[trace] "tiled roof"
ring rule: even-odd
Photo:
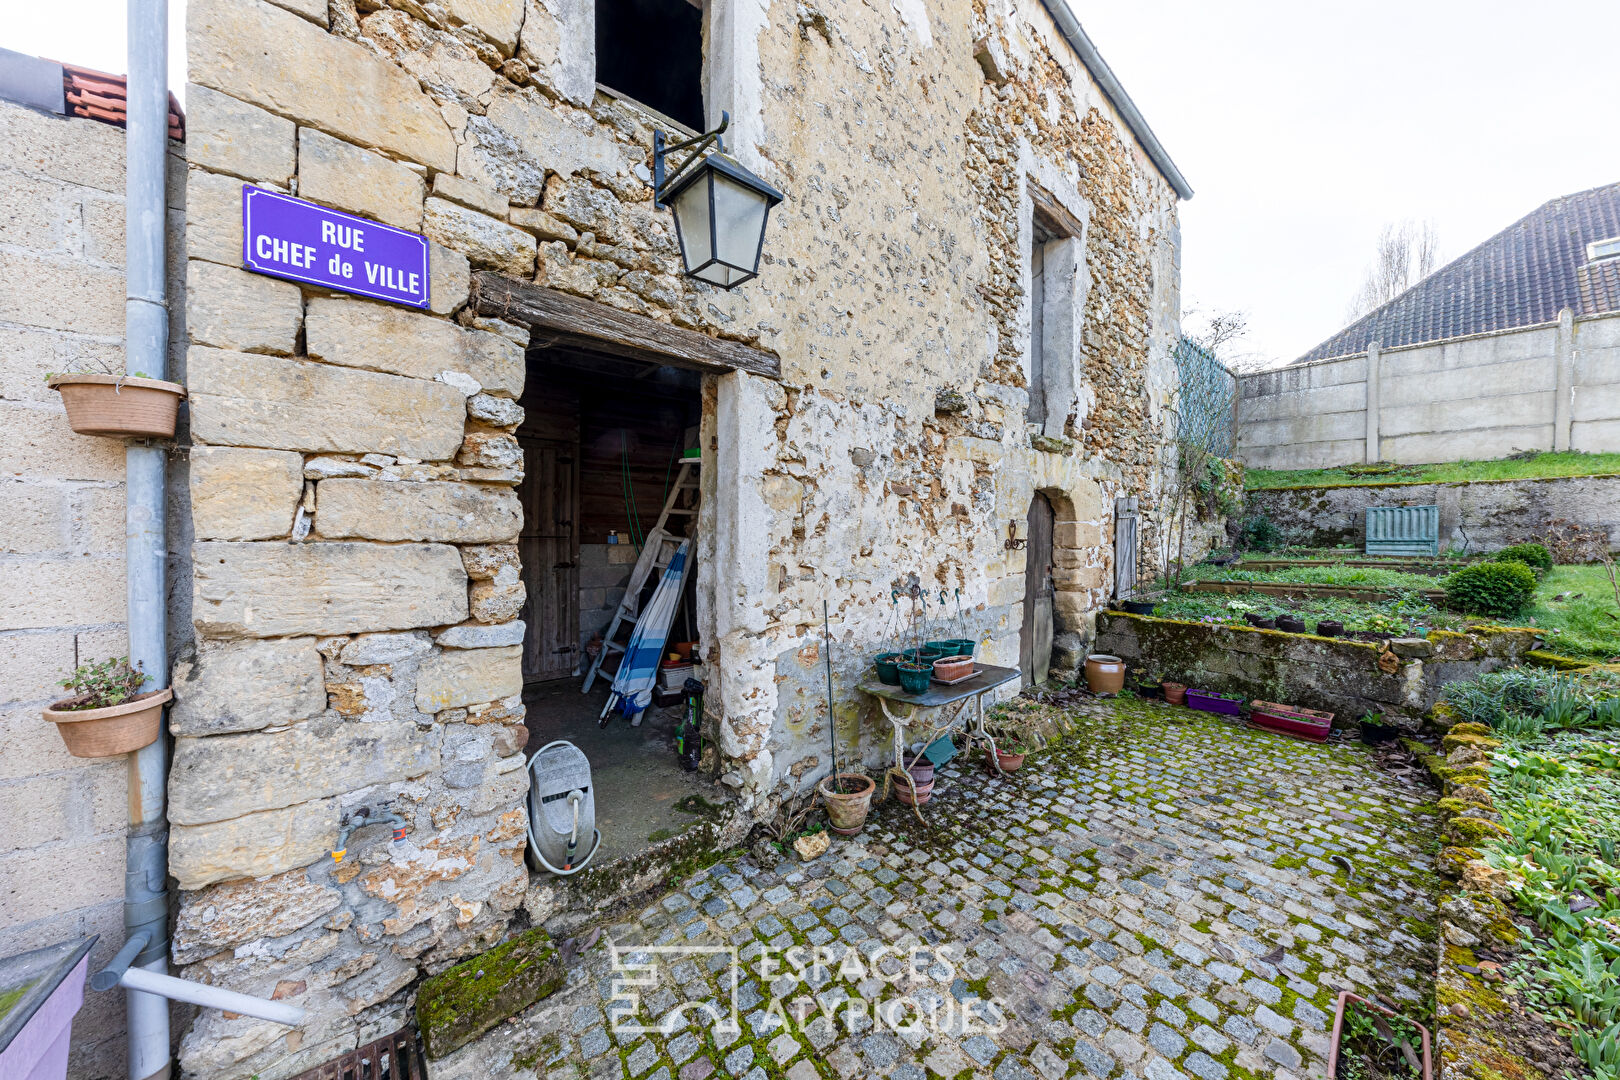
[[[127,84],[125,76],[110,74],[72,65],[62,64],[66,110],[69,115],[81,116],[123,126],[127,119]],[[182,141],[184,137],[184,116],[172,92],[169,96],[169,138]]]
[[[1363,353],[1373,341],[1387,348],[1554,321],[1565,306],[1580,315],[1620,309],[1620,260],[1610,259],[1588,265],[1587,244],[1620,236],[1620,182],[1550,201],[1298,358],[1295,363]]]

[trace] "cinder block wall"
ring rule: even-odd
[[[52,116],[0,100],[0,430],[0,653],[0,877],[0,957],[92,934],[101,935],[91,965],[110,959],[121,943],[126,807],[126,760],[71,757],[40,709],[65,694],[56,684],[77,664],[126,654],[124,561],[124,445],[118,440],[80,436],[69,430],[59,396],[45,385],[46,373],[79,370],[121,372],[124,367],[124,132],[101,122]],[[89,994],[76,1022],[69,1076],[98,1078],[122,1072],[124,1027],[122,994]],[[171,247],[178,247],[183,191],[177,187],[171,198]],[[177,283],[171,293],[175,332],[183,332]]]

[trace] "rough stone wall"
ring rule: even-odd
[[[1442,484],[1406,484],[1292,488],[1249,491],[1246,495],[1247,511],[1266,515],[1297,542],[1314,546],[1363,545],[1365,536],[1365,512],[1368,507],[1408,505],[1438,505],[1440,518],[1439,531],[1441,549],[1454,548],[1476,555],[1546,536],[1550,522],[1561,519],[1609,536],[1611,550],[1620,550],[1620,476],[1597,476],[1525,480],[1479,481]]]
[[[1109,588],[1112,496],[1138,493],[1151,513],[1162,486],[1161,417],[1176,326],[1175,200],[1042,12],[976,11],[940,0],[902,7],[709,4],[709,107],[733,110],[730,149],[790,197],[773,215],[760,280],[723,294],[681,277],[670,216],[650,204],[651,114],[594,89],[581,5],[499,0],[413,3],[193,0],[189,12],[192,229],[188,230],[197,649],[178,668],[172,862],[185,890],[174,954],[190,975],[299,1001],[316,1019],[297,1037],[249,1020],[205,1016],[187,1037],[181,1062],[193,1075],[282,1077],[398,1022],[417,971],[438,969],[499,932],[523,888],[517,674],[512,510],[523,332],[461,311],[469,268],[499,271],[639,314],[768,348],[781,356],[781,382],[737,372],[705,379],[698,612],[722,777],[743,813],[767,810],[781,787],[825,773],[827,733],[817,688],[823,599],[830,610],[842,741],[873,756],[888,738],[849,688],[885,635],[891,588],[914,573],[928,589],[956,593],[985,660],[1016,663],[1026,556],[1004,542],[1039,490],[1055,503],[1058,623],[1072,667]],[[433,241],[434,311],[427,315],[332,296],[239,271],[239,185],[246,180],[425,233]],[[1087,278],[1077,381],[1063,436],[1034,439],[1024,420],[1030,315],[1025,297],[1030,177],[1081,226]],[[352,836],[344,864],[328,857],[345,813],[386,804],[410,822],[402,846],[376,826]],[[995,36],[998,63],[985,65],[974,43]]]
[[[47,372],[124,370],[124,133],[102,123],[47,115],[0,101],[0,378],[0,424],[8,434],[0,451],[0,739],[0,815],[8,824],[0,845],[0,957],[99,933],[91,964],[105,963],[122,943],[126,772],[123,759],[72,758],[39,710],[65,694],[56,684],[78,664],[126,654],[124,563],[123,442],[77,435],[69,429],[59,396],[44,384]],[[124,1023],[122,995],[90,994],[76,1022],[69,1069],[73,1077],[113,1076],[123,1069]],[[176,186],[171,203],[171,247],[179,249],[184,191]],[[172,289],[173,333],[184,335],[179,286]],[[184,607],[173,615],[184,632]]]

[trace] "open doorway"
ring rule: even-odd
[[[620,611],[644,544],[661,528],[677,538],[690,537],[689,557],[694,558],[702,514],[695,490],[673,502],[681,510],[659,520],[682,476],[697,480],[702,377],[694,371],[634,361],[572,347],[536,346],[529,349],[523,423],[517,434],[526,460],[520,494],[525,515],[518,548],[526,590],[523,666],[530,752],[558,739],[577,745],[591,762],[597,826],[603,835],[598,861],[628,856],[701,820],[703,805],[687,798],[712,794],[712,788],[680,765],[673,742],[685,703],[677,694],[659,695],[634,725],[616,709],[600,722],[622,654],[608,647],[608,629]],[[668,629],[666,654],[697,639],[695,602],[698,567],[690,563]],[[642,612],[662,574],[649,571],[632,599]],[[582,692],[584,677],[599,653],[603,663],[587,694]],[[659,685],[680,686],[688,672],[660,672]],[[626,642],[634,625],[623,617],[615,640]]]
[[[1055,511],[1047,496],[1037,491],[1033,497],[1028,514],[1025,581],[1026,587],[1020,642],[1020,667],[1026,686],[1043,684],[1049,677],[1053,647],[1054,607],[1053,550]]]

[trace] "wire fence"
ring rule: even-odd
[[[1234,445],[1233,417],[1236,392],[1236,378],[1219,361],[1212,351],[1183,336],[1172,351],[1181,377],[1176,409],[1179,416],[1178,438],[1203,449],[1215,457],[1226,458],[1232,456]]]

